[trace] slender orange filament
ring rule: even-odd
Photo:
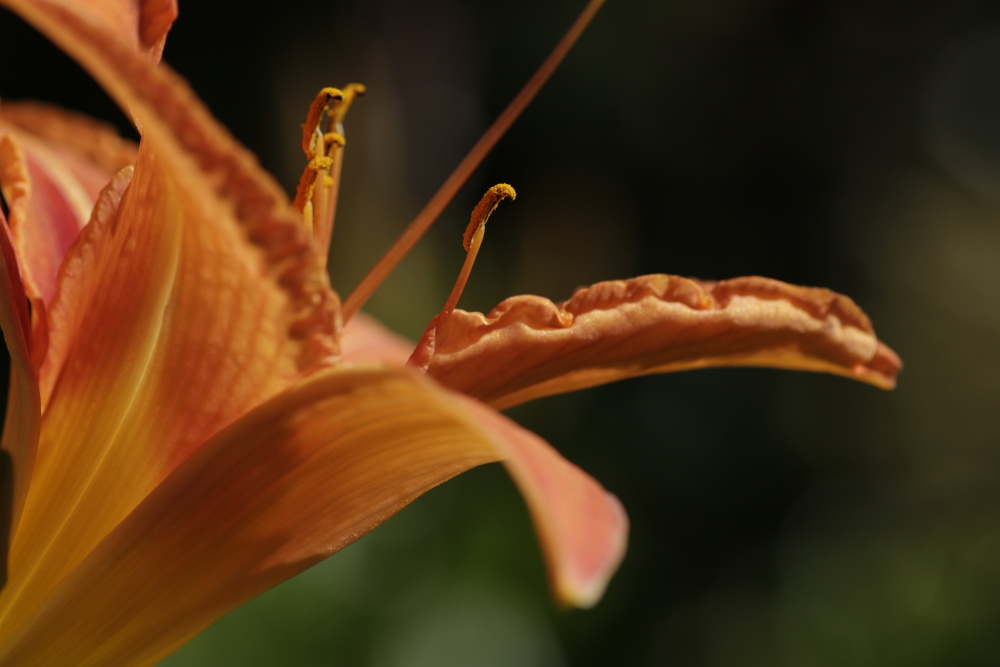
[[[310,105],[306,120],[303,126],[302,149],[309,161],[301,176],[293,206],[302,212],[305,222],[312,232],[317,245],[324,253],[328,250],[334,223],[345,141],[342,124],[343,119],[354,100],[365,93],[364,85],[352,83],[342,89],[328,87],[321,90]],[[324,113],[328,119],[325,128],[321,128]]]
[[[348,321],[362,306],[438,217],[457,192],[522,112],[550,77],[602,5],[605,0],[590,0],[576,20],[554,49],[527,83],[475,145],[386,253],[356,287],[343,303],[342,314],[344,322]]]
[[[516,199],[516,193],[511,185],[505,184],[497,184],[488,190],[474,209],[463,239],[463,246],[467,252],[467,256],[454,286],[442,310],[442,314],[448,314],[454,310],[468,280],[471,270],[479,251],[485,232],[486,223],[501,201],[508,198],[512,200]]]

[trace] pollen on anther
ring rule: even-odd
[[[516,198],[516,193],[511,185],[502,183],[495,185],[488,190],[474,209],[463,239],[463,245],[467,253],[466,258],[455,284],[442,310],[443,315],[449,313],[455,308],[465,286],[476,258],[484,236],[486,222],[501,200]]]
[[[491,187],[483,196],[472,212],[470,222],[465,231],[463,239],[463,246],[467,253],[471,250],[473,238],[478,228],[485,225],[490,216],[502,200],[507,199],[516,200],[516,192],[510,184],[500,183]]]

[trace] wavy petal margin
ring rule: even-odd
[[[523,296],[507,299],[487,315],[458,310],[433,320],[410,361],[446,386],[473,396],[501,410],[533,399],[641,375],[716,366],[762,366],[834,373],[889,389],[902,365],[895,353],[877,339],[866,315],[849,298],[826,289],[800,287],[757,276],[707,283],[669,275],[648,275],[625,281],[602,282],[577,291],[571,299],[558,305],[540,297]]]
[[[556,542],[549,551],[565,599],[590,602],[603,588],[624,551],[626,521],[616,500],[536,437],[492,412],[484,428],[479,415],[468,415],[471,400],[455,397],[414,372],[398,368],[358,368],[322,372],[265,404],[219,434],[185,462],[88,556],[31,616],[9,620],[15,627],[3,646],[2,664],[147,665],[166,656],[225,612],[353,542],[430,488],[473,466],[505,458],[530,505],[544,543]]]

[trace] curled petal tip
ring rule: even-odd
[[[627,546],[628,518],[619,500],[585,472],[567,460],[536,435],[518,426],[503,416],[475,402],[462,399],[468,412],[490,432],[499,455],[524,497],[536,529],[545,559],[554,596],[560,603],[577,607],[589,607],[596,604],[622,560]]]
[[[894,389],[896,385],[896,379],[903,366],[901,358],[890,348],[879,340],[877,349],[872,359],[865,365],[863,375],[865,380],[876,386],[888,390]]]
[[[557,601],[563,605],[580,608],[591,608],[600,601],[609,583],[622,561],[626,551],[629,522],[625,510],[615,495],[603,491],[600,507],[591,522],[592,530],[577,546],[575,551],[561,569],[552,571],[552,587]]]

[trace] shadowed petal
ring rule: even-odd
[[[30,329],[27,301],[17,268],[12,241],[2,210],[0,210],[0,324],[11,360],[10,383],[2,438],[3,458],[0,462],[0,548],[3,548],[0,578],[4,583],[7,578],[6,547],[17,525],[33,468],[41,419],[41,413],[36,374],[30,352]]]
[[[537,296],[523,296],[507,299],[487,315],[457,310],[433,320],[410,361],[444,384],[502,409],[532,399],[640,375],[715,366],[765,366],[835,373],[890,389],[901,366],[896,354],[878,341],[865,314],[848,298],[826,289],[799,287],[764,278],[752,277],[719,282],[704,282],[666,275],[648,275],[630,280],[604,282],[577,291],[571,299],[559,305]]]
[[[467,414],[469,399],[456,399],[427,380],[404,369],[359,368],[323,372],[261,406],[216,436],[177,469],[105,539],[33,615],[21,618],[0,659],[3,663],[125,665],[152,664],[228,610],[359,538],[425,491],[471,467],[506,456],[543,533],[552,528],[558,541],[574,531],[589,533],[586,540],[571,538],[570,549],[586,541],[607,551],[603,545],[612,544],[612,570],[624,544],[624,521],[616,502],[581,472],[561,459],[541,441],[494,414],[486,428]],[[596,563],[592,547],[574,567],[573,556],[556,547],[558,566],[571,566],[570,579],[590,593],[601,589],[610,572],[605,563]],[[601,581],[576,581],[578,574],[595,577],[594,564]]]

